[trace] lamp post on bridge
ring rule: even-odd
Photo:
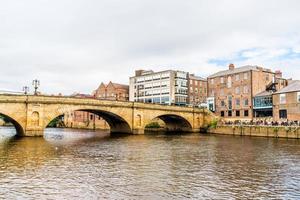
[[[28,86],[24,86],[23,89],[24,94],[27,95],[29,91],[29,87]]]
[[[32,85],[34,86],[34,95],[38,95],[38,88],[40,85],[40,81],[36,79],[32,81]]]

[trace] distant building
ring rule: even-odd
[[[273,72],[269,69],[257,66],[249,66],[251,65],[235,68],[234,64],[230,64],[228,70],[221,71],[209,76],[208,79],[208,100],[210,101],[209,106],[214,109],[213,111],[218,115],[227,119],[234,120],[249,120],[253,119],[254,115],[253,102],[253,98],[260,93],[265,91],[269,87],[274,87],[274,80],[277,76],[279,81],[281,76],[281,72]]]
[[[143,70],[137,70],[134,77],[130,77],[129,94],[129,100],[131,101],[149,103],[163,104],[172,105],[188,105],[187,99],[188,95],[187,96],[188,84],[188,73],[181,71],[170,70],[155,72],[151,70],[147,71]]]
[[[205,104],[207,100],[207,79],[201,78],[203,77],[196,76],[193,74],[189,74],[188,89],[188,104],[191,105],[196,106],[200,106],[201,104]]]
[[[274,108],[273,112],[273,116],[274,120],[278,121],[279,120],[285,120],[287,119],[291,121],[300,121],[300,80],[296,80],[298,81],[290,81],[290,83],[285,87],[273,94],[273,108]]]
[[[94,91],[92,95],[86,94],[76,94],[72,95],[75,97],[82,98],[89,98],[118,101],[128,101],[129,99],[129,87],[130,86],[121,84],[110,82],[107,84],[101,83],[99,87]],[[75,128],[98,129],[108,129],[110,128],[108,124],[104,119],[97,115],[92,113],[81,111],[74,111],[74,112],[66,114],[64,120],[66,126],[68,127]]]
[[[93,92],[93,94],[95,97],[95,98],[108,100],[127,101],[129,100],[129,86],[127,85],[110,82],[107,84],[101,83],[99,87]]]

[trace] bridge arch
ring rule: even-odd
[[[129,124],[131,124],[124,119],[124,118],[119,115],[112,112],[102,110],[88,109],[82,109],[77,111],[82,111],[92,113],[101,117],[109,124],[111,132],[114,133],[130,133],[132,132]]]
[[[11,123],[12,123],[16,130],[16,135],[19,136],[23,136],[25,132],[24,133],[24,128],[22,126],[20,122],[9,115],[5,114],[2,112],[0,112],[0,116],[4,117],[3,118]]]
[[[67,113],[72,113],[76,111],[81,111],[91,113],[101,117],[102,118],[109,124],[111,133],[132,133],[132,130],[129,122],[121,116],[112,111],[108,111],[103,109],[85,108],[75,108],[73,109],[68,109],[66,112],[66,109],[63,113],[61,112],[55,113],[55,115],[50,118],[48,118],[47,122],[44,124],[46,125],[45,128],[47,127],[52,120]]]
[[[173,114],[163,114],[157,116],[152,119],[153,120],[157,118],[161,120],[165,123],[166,127],[166,131],[185,132],[192,132],[193,128],[190,122],[185,118],[179,115]],[[147,125],[146,123],[145,125]]]

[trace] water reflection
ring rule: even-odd
[[[57,146],[63,146],[74,145],[78,143],[81,143],[85,141],[94,141],[95,139],[99,139],[107,137],[111,136],[110,135],[109,131],[93,131],[89,130],[71,129],[66,129],[48,128],[47,130],[46,128],[44,135],[44,139],[51,144]]]
[[[189,199],[299,199],[300,171],[300,144],[299,140],[276,139],[203,135],[194,134],[176,135],[161,135],[117,136],[112,137],[105,133],[89,131],[54,129],[48,129],[45,134],[45,138],[30,138],[10,139],[0,143],[0,193],[0,199],[26,199],[30,198],[51,199]]]

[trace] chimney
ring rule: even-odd
[[[234,64],[231,63],[229,66],[229,70],[233,70],[235,68]]]
[[[141,76],[144,71],[145,70],[136,70],[135,72],[135,76]]]
[[[282,72],[280,70],[276,70],[275,73],[275,77],[278,78],[282,78]]]

